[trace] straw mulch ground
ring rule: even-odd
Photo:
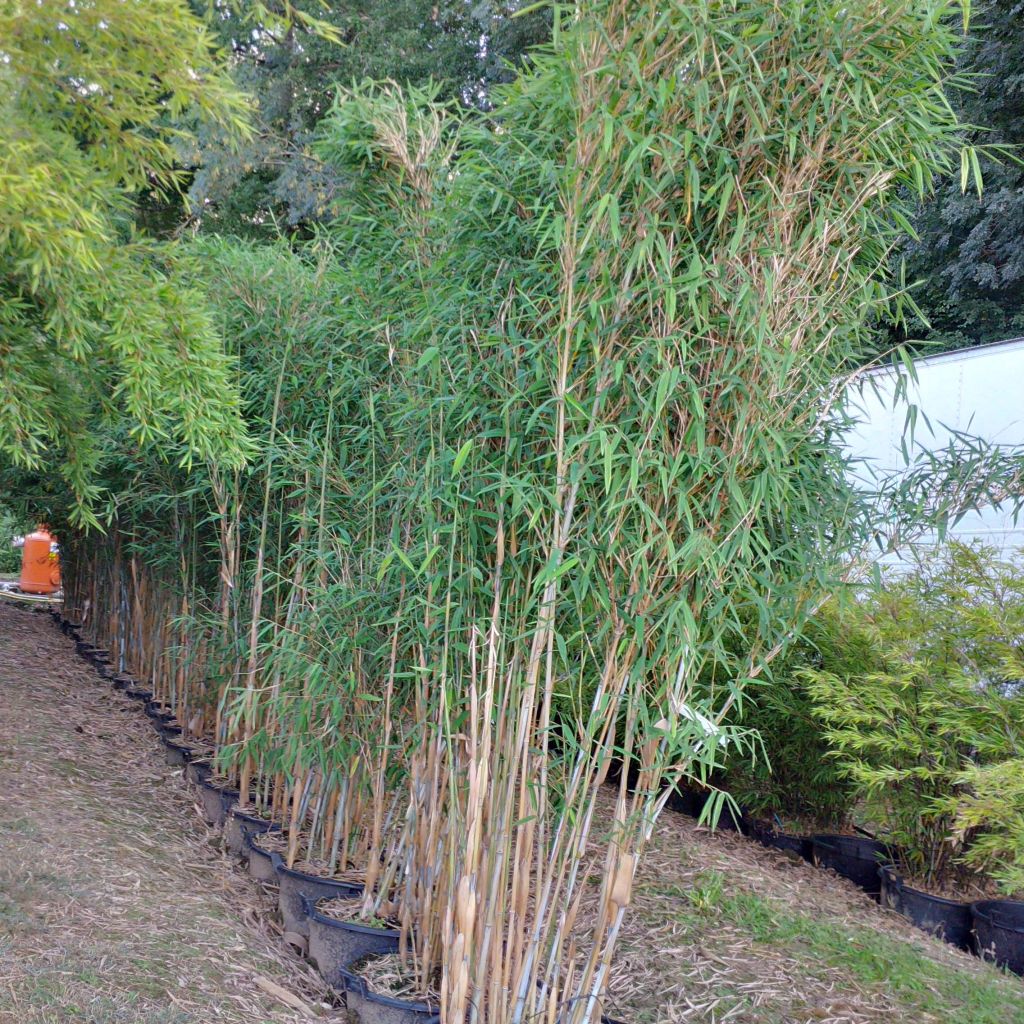
[[[917,930],[895,913],[886,911],[850,882],[729,832],[710,832],[689,818],[665,811],[641,867],[612,970],[610,1016],[636,1024],[952,1024],[1024,1024],[1024,982]],[[612,818],[613,792],[602,793],[606,819]]]
[[[282,1024],[313,1019],[342,1020],[312,969],[292,957],[271,924],[273,904],[221,857],[174,770],[164,766],[160,746],[134,704],[101,682],[44,615],[0,602],[0,1024]],[[893,914],[885,913],[849,883],[730,834],[710,834],[687,818],[665,812],[640,873],[613,969],[608,1014],[633,1024],[1024,1024],[1024,983],[924,935]],[[611,791],[602,794],[604,820],[611,820]]]
[[[268,900],[218,854],[174,770],[164,766],[159,744],[131,702],[99,680],[55,629],[48,616],[0,602],[0,1023],[7,1024],[288,1024],[315,1019],[340,1019],[324,1002],[326,993],[312,969],[289,957],[285,944],[268,928]]]

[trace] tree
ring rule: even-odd
[[[915,296],[931,327],[921,323],[910,326],[924,331],[927,340],[946,349],[993,341],[1024,333],[1024,164],[1011,152],[999,160],[983,160],[984,187],[980,194],[972,188],[964,189],[960,175],[951,175],[919,210],[915,225],[919,237],[907,242],[904,249],[910,279],[925,282]],[[959,67],[973,77],[968,88],[954,93],[963,121],[980,127],[970,132],[972,141],[982,146],[1024,146],[1024,2],[1020,0],[989,0],[975,13],[970,34]]]
[[[181,183],[175,147],[190,134],[181,126],[186,117],[237,138],[246,134],[246,102],[235,88],[205,26],[181,0],[0,0],[0,104],[7,136],[0,154],[0,459],[31,471],[60,447],[60,470],[78,499],[78,518],[95,518],[88,506],[98,495],[92,480],[101,449],[93,429],[97,419],[126,414],[136,442],[164,440],[179,458],[240,458],[245,437],[236,394],[218,334],[197,293],[181,281],[173,248],[138,236],[132,228],[133,195],[144,187],[167,192]]]
[[[486,104],[492,84],[510,79],[510,66],[522,60],[527,47],[548,38],[550,11],[532,11],[514,17],[524,0],[389,0],[333,0],[328,6],[317,0],[302,0],[291,6],[291,22],[270,26],[242,4],[228,10],[216,5],[211,23],[222,42],[235,53],[235,81],[256,99],[257,130],[245,147],[229,145],[216,124],[199,131],[189,161],[199,165],[189,187],[190,211],[202,220],[205,229],[257,235],[271,233],[274,223],[292,226],[322,217],[347,180],[337,169],[316,156],[312,144],[319,124],[331,108],[337,88],[366,78],[389,79],[404,85],[437,81],[442,97],[476,105]],[[196,6],[208,10],[209,4],[195,0]]]

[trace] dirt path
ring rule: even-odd
[[[156,737],[140,723],[137,707],[98,679],[54,629],[49,616],[0,603],[0,1023],[11,1024],[284,1024],[312,1019],[265,992],[270,982],[300,997],[321,1020],[337,1016],[320,1003],[324,992],[311,968],[289,958],[267,923],[267,899],[217,853],[175,770],[165,766]]]

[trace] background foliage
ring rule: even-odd
[[[22,558],[22,550],[13,548],[11,543],[14,537],[26,534],[31,528],[22,517],[5,505],[0,504],[0,574],[19,574],[21,570]]]
[[[985,186],[980,196],[971,183],[965,189],[959,174],[951,174],[940,183],[934,195],[922,204],[913,222],[918,237],[903,244],[909,280],[922,284],[914,293],[930,326],[919,320],[909,323],[906,334],[943,351],[1024,335],[1024,166],[1021,162],[1024,141],[1024,4],[1019,0],[986,0],[974,5],[970,31],[959,61],[960,68],[972,76],[968,87],[951,93],[964,122],[978,127],[970,135],[978,145],[1011,147],[1000,159],[982,159]]]
[[[6,128],[0,156],[0,459],[31,470],[44,465],[63,476],[76,496],[76,519],[95,522],[95,471],[102,454],[97,424],[124,414],[136,442],[162,441],[171,459],[241,458],[244,438],[230,367],[223,358],[220,341],[196,295],[182,285],[173,250],[134,235],[132,195],[143,188],[167,189],[181,182],[175,144],[190,137],[185,121],[216,125],[234,138],[245,133],[245,101],[232,84],[204,26],[178,0],[96,0],[38,4],[4,0],[0,7],[0,106]]]
[[[880,669],[882,661],[872,635],[859,626],[855,615],[841,613],[839,601],[832,601],[808,622],[802,635],[772,667],[767,676],[747,692],[739,720],[760,737],[752,759],[730,758],[716,780],[752,815],[768,819],[790,834],[848,828],[856,802],[853,786],[842,765],[830,756],[832,749],[816,712],[816,705],[804,677],[805,670],[819,670],[845,678],[864,675]]]
[[[302,0],[291,7],[318,20],[312,26],[296,21],[276,29],[254,21],[246,5],[218,10],[211,24],[223,45],[233,51],[235,81],[255,102],[256,131],[241,149],[213,125],[200,131],[185,159],[196,168],[188,192],[189,205],[204,230],[264,236],[323,219],[348,180],[342,168],[317,156],[314,142],[319,127],[331,108],[336,88],[369,78],[394,81],[404,86],[437,82],[441,97],[473,106],[487,106],[493,85],[510,80],[529,47],[545,40],[550,32],[551,12],[544,4],[520,16],[515,13],[527,4],[517,0],[334,0],[327,6],[316,0]],[[147,207],[149,222],[173,228],[186,212],[174,205]],[[201,0],[193,0],[197,10],[207,7]]]

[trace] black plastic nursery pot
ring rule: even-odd
[[[624,1022],[612,1017],[602,1014],[599,1019],[600,1024],[626,1024]],[[560,1015],[557,1019],[557,1024],[564,1024],[565,1020],[564,1015]],[[543,985],[542,981],[539,977],[536,981],[537,987],[543,989]]]
[[[215,826],[223,825],[227,817],[228,811],[237,801],[239,795],[237,790],[212,782],[208,776],[199,780],[199,791],[204,813],[204,818],[208,824]]]
[[[302,904],[308,920],[309,934],[309,955],[328,984],[340,985],[340,972],[364,957],[375,954],[390,954],[399,952],[400,930],[369,926],[355,921],[341,921],[324,914],[317,907],[325,901],[302,896]]]
[[[165,760],[168,765],[175,767],[179,767],[186,766],[191,758],[192,750],[188,745],[165,738],[164,742],[165,752]]]
[[[976,953],[983,958],[990,960],[1016,974],[1024,976],[1024,902],[1007,900],[986,900],[971,904]]]
[[[232,810],[237,805],[240,795],[239,790],[227,787],[221,787],[221,798],[222,804],[225,814],[225,821]]]
[[[151,724],[158,736],[163,737],[163,729],[171,727],[177,726],[177,722],[171,713],[165,713],[165,714],[153,717],[150,720]]]
[[[785,853],[795,855],[807,861],[811,861],[813,856],[811,839],[806,836],[788,834],[759,823],[750,823],[748,834],[762,845],[768,848],[778,850]]]
[[[748,824],[742,810],[738,812],[728,802],[724,802],[721,807],[720,815],[714,828],[723,831],[734,831],[746,835],[748,830]],[[713,793],[699,793],[695,793],[697,808],[695,816],[699,818],[705,807],[714,797]],[[705,823],[708,828],[712,827],[710,819]]]
[[[330,879],[288,868],[281,859],[277,866],[279,892],[278,905],[286,930],[308,938],[309,932],[309,920],[306,915],[302,900],[304,896],[313,900],[326,897],[353,898],[361,896],[363,892],[362,884]]]
[[[236,806],[230,809],[224,824],[224,838],[225,844],[229,851],[236,856],[244,856],[246,851],[245,834],[257,835],[269,831],[277,831],[279,827],[268,820],[257,815],[244,812]]]
[[[187,781],[197,786],[201,785],[202,781],[208,779],[212,774],[213,769],[209,760],[192,758],[187,766],[185,776]]]
[[[178,725],[173,713],[169,710],[160,710],[158,706],[155,706],[153,701],[148,701],[146,707],[146,712],[151,721],[153,728],[159,733],[164,727]]]
[[[666,801],[666,807],[677,813],[692,817],[698,817],[705,801],[703,797],[691,790],[675,788],[671,791]]]
[[[667,798],[665,806],[677,813],[692,817],[699,818],[704,806],[713,795],[711,792],[692,789],[684,784],[671,790]],[[639,766],[632,759],[627,765],[620,759],[614,759],[607,774],[607,782],[618,785],[625,771],[627,791],[633,792],[640,777]],[[721,830],[736,831],[746,834],[746,820],[741,810],[739,816],[726,802],[723,806],[716,828]]]
[[[633,759],[627,764],[619,757],[614,757],[611,762],[606,777],[606,781],[611,784],[618,785],[621,781],[624,770],[627,778],[626,787],[629,792],[633,791],[639,778],[639,767]]]
[[[690,817],[699,818],[704,807],[713,794],[706,791],[699,791],[683,786],[670,790],[665,806],[676,813],[682,814]],[[607,774],[607,782],[618,785],[625,771],[627,791],[633,792],[639,779],[639,766],[632,760],[627,766],[621,759],[615,759]],[[715,828],[728,831],[736,831],[746,834],[746,820],[742,812],[738,815],[726,802],[723,807]]]
[[[878,867],[884,862],[890,862],[894,859],[892,851],[886,844],[878,840],[860,837],[840,835],[815,835],[811,837],[814,864],[820,867],[828,868],[857,885],[876,899],[880,896],[881,884]]]
[[[278,866],[281,862],[280,855],[272,851],[265,850],[254,842],[256,833],[251,833],[243,827],[244,846],[248,856],[248,870],[251,877],[262,882],[274,884],[278,883]]]
[[[967,952],[972,948],[972,917],[970,904],[935,896],[906,885],[894,866],[886,865],[879,868],[880,884],[880,903],[907,918],[917,927]]]
[[[677,813],[698,819],[706,805],[715,794],[705,791],[698,791],[684,787],[673,789],[666,800],[666,807]],[[714,827],[719,830],[740,832],[746,834],[748,826],[746,819],[742,812],[738,814],[728,803],[724,803],[718,821]]]
[[[345,968],[340,973],[341,983],[346,995],[346,1005],[349,1012],[362,1024],[439,1024],[440,1016],[437,1010],[424,1003],[398,999],[377,994],[371,991],[363,979]]]
[[[220,794],[220,790],[207,776],[198,780],[199,794],[203,812],[203,818],[206,823],[213,826],[221,825],[226,817]]]

